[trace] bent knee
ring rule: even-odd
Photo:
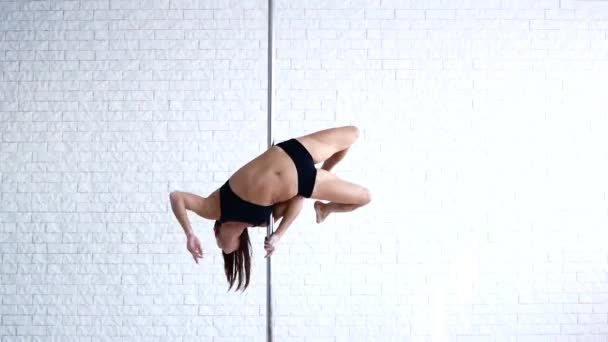
[[[360,129],[356,126],[352,125],[345,127],[349,130],[353,141],[357,140],[359,138],[360,134]]]
[[[371,192],[367,189],[368,188],[362,187],[361,191],[360,200],[360,204],[362,205],[366,205],[371,202],[372,198]]]
[[[174,201],[179,200],[180,196],[180,192],[178,191],[171,191],[169,195],[170,201]]]
[[[354,144],[359,137],[360,131],[357,126],[352,125],[350,126],[345,126],[338,129],[341,133],[341,138],[337,141],[338,145],[336,147],[339,151],[347,148]]]

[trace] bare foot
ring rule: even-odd
[[[314,208],[316,212],[316,222],[319,223],[323,222],[328,215],[329,213],[324,211],[323,209],[324,203],[320,202],[321,201],[316,201],[314,204]]]

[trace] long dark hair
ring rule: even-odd
[[[237,250],[231,253],[227,254],[222,251],[224,262],[224,268],[229,286],[228,290],[232,289],[235,281],[238,283],[235,291],[241,290],[244,291],[248,286],[250,282],[251,260],[252,251],[250,239],[248,233],[248,228],[245,228],[239,238],[239,246]]]

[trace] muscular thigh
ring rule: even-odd
[[[305,136],[303,137],[296,138],[306,149],[310,153],[315,164],[321,163],[330,157],[338,151],[333,145],[322,141],[310,136]]]
[[[368,201],[369,193],[365,187],[341,179],[333,173],[326,171],[322,169],[318,169],[317,175],[313,192],[311,197],[314,199],[322,200],[346,204],[362,204]]]
[[[354,143],[357,138],[359,133],[357,128],[353,126],[332,128],[316,132],[311,134],[296,138],[301,143],[304,145],[311,155],[315,163],[319,163],[327,159],[337,152],[344,150]]]

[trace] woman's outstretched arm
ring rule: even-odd
[[[215,220],[219,218],[219,211],[213,200],[214,196],[216,196],[216,191],[206,198],[189,192],[174,191],[170,193],[170,200],[172,209],[177,219],[183,228],[186,235],[192,233],[191,225],[188,219],[186,210],[189,210],[204,218],[211,220]]]
[[[209,219],[214,219],[213,201],[209,199],[214,195],[212,194],[208,199],[191,193],[175,191],[170,193],[170,201],[173,212],[178,221],[182,227],[187,238],[187,248],[192,255],[196,263],[198,263],[198,258],[202,258],[202,249],[198,239],[194,233],[190,222],[187,215],[187,210],[191,210],[200,216]]]
[[[172,210],[176,218],[180,224],[183,229],[187,237],[193,234],[192,228],[189,220],[187,216],[187,211],[186,202],[184,197],[181,192],[171,192],[170,197],[170,201]]]

